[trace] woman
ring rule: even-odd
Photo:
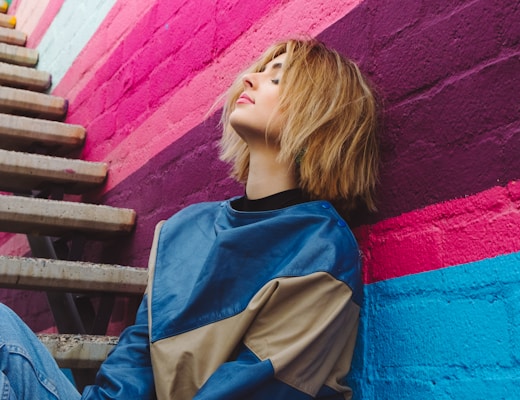
[[[351,391],[342,381],[349,369],[356,336],[362,292],[359,251],[353,235],[338,210],[347,218],[361,202],[373,211],[378,155],[375,133],[376,105],[372,93],[356,65],[316,41],[289,40],[272,46],[231,86],[223,114],[222,159],[232,163],[234,177],[245,184],[245,195],[222,202],[203,203],[190,206],[158,225],[149,264],[149,284],[134,325],[124,330],[118,345],[103,364],[93,386],[87,387],[81,399],[275,399],[350,398]],[[50,395],[36,394],[36,398],[79,398],[79,394],[65,381],[36,341],[30,338],[20,346],[42,358],[34,368],[54,386],[32,383],[16,384],[32,388],[30,394],[40,390]],[[17,328],[17,336],[30,337],[28,333],[19,333],[25,327],[8,311],[3,311]],[[4,373],[4,381],[14,379]],[[10,356],[2,356],[5,365]]]

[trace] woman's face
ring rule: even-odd
[[[281,130],[282,122],[282,116],[278,109],[280,93],[280,80],[282,79],[286,54],[281,54],[275,58],[270,62],[259,72],[245,74],[243,77],[243,84],[244,90],[236,102],[234,110],[230,114],[230,124],[239,135],[247,142],[256,139],[262,139],[265,143],[265,138],[277,139]]]

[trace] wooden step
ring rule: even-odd
[[[84,234],[94,239],[102,239],[108,236],[120,234],[127,234],[131,232],[135,224],[136,214],[134,210],[82,203],[41,199],[7,195],[0,195],[0,231],[33,235],[62,236],[77,233]]]
[[[118,337],[110,336],[83,335],[73,334],[39,334],[38,336],[41,342],[45,345],[56,361],[60,368],[80,369],[87,368],[98,368],[118,342]]]
[[[27,35],[23,32],[13,29],[5,28],[0,26],[0,42],[3,43],[20,46],[25,46],[27,39]]]
[[[0,149],[0,191],[25,192],[33,189],[40,190],[53,185],[58,185],[63,188],[66,193],[82,193],[103,183],[107,174],[107,164],[99,162],[90,162],[81,160],[10,151]]]
[[[34,116],[39,118],[58,119],[62,119],[66,116],[68,105],[68,101],[63,98],[46,94],[33,92],[27,90],[4,87],[0,87],[0,112],[14,114],[23,114],[29,116]]]
[[[16,25],[16,17],[11,15],[0,14],[0,27],[4,27],[12,29],[14,29]]]
[[[38,62],[38,51],[35,49],[31,49],[15,45],[4,43],[0,43],[0,61],[9,63],[19,65],[30,67],[35,67]],[[0,19],[2,16],[0,13]]]
[[[32,68],[20,66],[0,62],[0,85],[36,91],[45,91],[50,88],[52,81],[50,73]]]
[[[130,295],[142,295],[147,287],[147,269],[118,265],[98,264],[87,262],[77,262],[62,260],[53,260],[38,258],[0,256],[0,287],[48,291],[64,291],[68,292],[93,293],[105,292]]]
[[[41,146],[53,148],[53,154],[62,154],[82,146],[86,135],[85,130],[82,126],[25,117],[5,114],[0,114],[0,147],[9,150],[18,150],[29,151],[33,148]]]

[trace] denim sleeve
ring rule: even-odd
[[[97,374],[94,385],[86,387],[81,399],[124,399],[147,400],[155,398],[155,392],[149,345],[147,296],[145,295],[137,313],[135,324],[124,330],[116,347],[110,353]]]

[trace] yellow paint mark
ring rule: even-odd
[[[13,26],[14,28],[16,25],[16,17],[14,16],[12,16],[9,21],[9,24]]]

